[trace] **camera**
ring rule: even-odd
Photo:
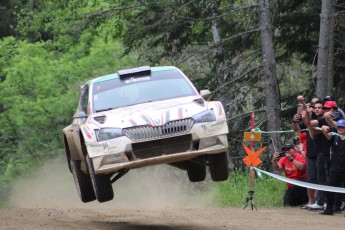
[[[286,156],[285,152],[279,152],[279,158]]]
[[[337,110],[336,112],[333,112],[332,115],[333,120],[337,121],[338,120],[340,119],[340,114]]]

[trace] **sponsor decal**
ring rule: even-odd
[[[92,113],[92,109],[90,101],[88,103],[88,111],[87,111],[90,116]]]
[[[110,152],[114,152],[118,149],[117,146],[108,146],[108,151]]]
[[[181,107],[179,108],[178,109],[178,118],[181,119],[183,118],[183,108]]]
[[[223,111],[222,108],[221,104],[220,103],[219,101],[218,104],[217,102],[219,112],[219,116],[221,116]]]
[[[146,124],[150,125],[154,125],[155,124],[152,120],[152,118],[151,120],[148,116],[142,115],[141,114],[142,119],[146,122]]]
[[[100,156],[105,154],[106,152],[102,146],[103,145],[97,145],[99,146],[93,145],[88,144],[87,146],[88,150],[88,155],[89,153],[90,157]]]
[[[112,164],[116,163],[127,162],[129,161],[127,157],[124,153],[119,153],[121,154],[117,154],[109,155],[104,157],[103,163],[108,164]]]
[[[205,125],[201,125],[202,129],[205,131],[207,131],[207,126]]]
[[[170,111],[166,111],[165,117],[165,121],[166,123],[170,121]]]
[[[125,80],[125,82],[126,84],[145,81],[152,79],[148,76],[144,77],[140,77],[132,78]]]
[[[105,142],[102,143],[103,149],[107,149],[108,148],[108,144]]]
[[[97,143],[90,143],[89,142],[88,147],[92,148],[96,148],[101,146],[101,144]]]
[[[212,127],[224,124],[225,122],[225,120],[218,120],[220,121],[216,121],[216,123],[212,124],[211,127]]]
[[[137,123],[132,119],[129,120],[129,121],[133,126],[137,126]]]
[[[91,138],[92,140],[92,136],[89,132],[84,126],[83,128],[82,128],[84,132],[90,140]]]

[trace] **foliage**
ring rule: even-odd
[[[80,43],[70,48],[68,52],[57,55],[54,51],[45,48],[51,44],[43,42],[31,43],[26,41],[14,42],[14,38],[6,38],[0,42],[1,53],[0,58],[1,72],[0,76],[4,76],[0,86],[0,121],[1,125],[0,130],[0,189],[5,192],[8,188],[8,182],[15,177],[24,173],[36,162],[56,154],[57,150],[63,148],[62,129],[70,123],[78,101],[79,89],[80,84],[91,78],[115,72],[119,69],[131,65],[136,59],[130,56],[122,57],[123,49],[120,43],[114,40],[105,41],[101,38],[93,38],[89,45],[85,46],[85,42],[91,35],[85,32],[81,37]]]
[[[116,1],[109,1],[99,0],[91,1],[87,0],[77,1],[50,1],[40,0],[24,6],[18,16],[20,19],[17,28],[20,35],[33,42],[42,40],[46,41],[50,40],[54,41],[57,49],[64,51],[66,46],[69,47],[77,43],[84,31],[88,31],[94,36],[99,36],[106,40],[120,36],[123,31],[123,21],[119,19],[119,14],[116,13],[121,9],[117,8]]]
[[[0,3],[0,39],[7,36],[15,36],[16,33],[15,28],[17,24],[16,15],[17,12],[19,12],[20,7],[24,4],[25,0],[2,0]]]
[[[248,197],[249,185],[249,173],[242,171],[237,170],[233,172],[230,176],[227,181],[223,182],[217,183],[211,192],[215,194],[215,199],[216,203],[222,206],[240,207],[244,207],[246,203],[246,198]],[[264,175],[261,177],[257,177],[255,181],[254,202],[258,207],[281,207],[283,204],[283,197],[286,187],[285,183],[269,177]],[[251,208],[249,203],[249,206],[246,208]]]

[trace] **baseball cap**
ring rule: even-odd
[[[296,146],[291,142],[285,142],[282,147],[283,152],[284,150],[288,150],[293,148]]]
[[[330,95],[329,95],[325,97],[323,101],[325,102],[328,101],[335,101],[335,97]]]
[[[323,108],[337,108],[337,106],[336,102],[332,101],[326,101],[324,105],[323,104]]]
[[[336,123],[336,126],[339,127],[345,127],[345,119],[340,119],[342,120],[338,120]]]

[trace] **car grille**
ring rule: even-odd
[[[165,155],[169,155],[171,154],[185,152],[191,150],[193,146],[192,143],[192,135],[190,134],[186,134],[184,135],[178,136],[161,139],[135,143],[132,144],[132,149],[136,159],[146,159],[159,156]]]
[[[171,121],[161,126],[142,126],[124,129],[123,131],[126,136],[132,140],[136,141],[149,140],[183,134],[188,133],[192,127],[194,123],[194,119],[188,118],[190,119],[186,119]]]

